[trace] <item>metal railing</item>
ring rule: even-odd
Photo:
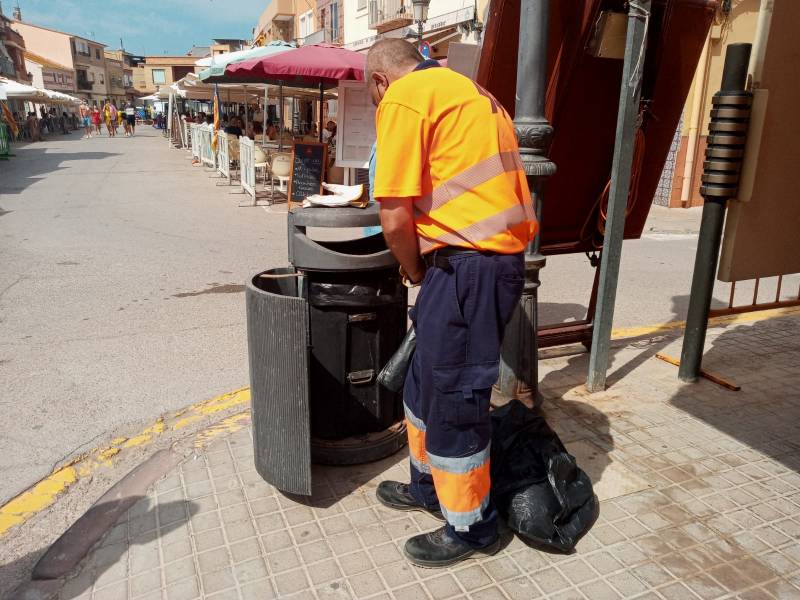
[[[255,142],[244,135],[240,140],[240,179],[242,189],[253,198],[254,205],[256,201],[255,155]]]
[[[748,281],[753,281],[752,297],[749,292],[746,288],[747,297],[747,304],[736,304],[737,296],[736,291],[738,283],[742,287],[743,281],[731,281],[730,286],[728,305],[723,308],[709,310],[709,317],[716,317],[786,307],[800,306],[800,288],[796,292],[792,289],[786,290],[784,274],[776,277],[758,278]],[[770,295],[763,300],[765,288]],[[770,289],[774,285],[775,293],[773,297]],[[761,283],[767,281],[766,286]],[[788,298],[785,292],[789,292]],[[761,298],[759,293],[761,290]]]
[[[230,159],[229,152],[228,135],[221,131],[218,133],[217,146],[217,168],[219,173],[230,182],[231,177],[230,170]]]
[[[211,130],[204,127],[198,127],[200,148],[200,160],[201,164],[212,169],[216,169],[216,155],[212,146],[212,138],[213,134]]]
[[[201,145],[200,140],[200,125],[196,124],[191,124],[190,130],[191,138],[191,152],[193,159],[200,160],[200,149]]]
[[[316,44],[325,42],[329,43],[333,40],[331,40],[330,30],[326,28],[323,28],[305,37],[302,41],[303,45]]]
[[[370,0],[368,14],[368,28],[380,31],[384,31],[401,27],[413,23],[413,14],[410,0]]]

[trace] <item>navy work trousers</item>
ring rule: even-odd
[[[404,400],[409,439],[411,470],[411,491],[417,501],[428,507],[441,507],[451,533],[477,548],[495,541],[497,534],[497,514],[490,497],[490,449],[491,430],[489,407],[492,388],[498,377],[500,349],[505,327],[520,299],[524,282],[524,262],[522,254],[463,254],[449,257],[450,268],[431,267],[426,274],[415,306],[410,313],[417,334],[417,347],[406,379]]]

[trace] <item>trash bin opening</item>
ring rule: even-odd
[[[296,297],[299,295],[298,288],[298,279],[294,268],[283,268],[271,269],[258,274],[252,278],[252,283],[255,288],[264,292],[284,296],[291,296]]]
[[[316,243],[330,251],[346,255],[361,256],[376,254],[386,250],[386,245],[382,233],[381,234],[349,240],[326,240],[314,240]]]

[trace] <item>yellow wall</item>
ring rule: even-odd
[[[712,27],[708,56],[707,77],[702,92],[704,96],[701,111],[702,118],[699,130],[700,135],[707,135],[713,95],[720,89],[726,46],[733,43],[752,43],[754,40],[760,0],[742,0],[733,3],[733,10],[726,20],[720,15],[718,19],[718,24]],[[688,135],[690,112],[698,78],[697,73],[685,105],[682,135]],[[699,65],[698,72],[702,69],[703,65]]]
[[[16,21],[11,24],[13,29],[23,36],[26,48],[30,51],[43,57],[68,67],[73,68],[73,56],[70,44],[70,35],[29,25],[22,22]]]

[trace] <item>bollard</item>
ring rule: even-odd
[[[721,89],[713,98],[708,141],[700,190],[704,202],[684,338],[679,369],[679,378],[687,383],[696,381],[700,370],[717,267],[726,208],[728,199],[736,198],[749,120],[752,94],[745,89],[751,44],[729,44],[726,54]]]

